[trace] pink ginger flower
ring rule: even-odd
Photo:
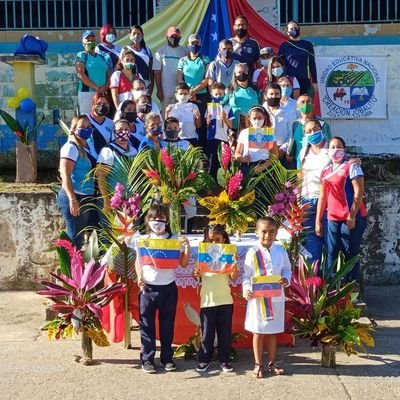
[[[144,170],[144,172],[147,178],[148,178],[151,180],[151,184],[156,185],[160,185],[161,181],[160,177],[157,171],[155,170]]]
[[[231,200],[235,200],[239,195],[239,193],[241,189],[241,185],[243,178],[244,177],[242,172],[240,171],[238,172],[232,176],[228,183],[227,189],[228,197]]]
[[[305,284],[309,286],[314,286],[318,288],[322,287],[324,283],[322,279],[323,278],[317,277],[319,276],[315,276],[313,277],[309,277],[305,279]]]
[[[71,260],[71,264],[81,265],[81,267],[84,263],[84,260],[81,251],[76,248],[69,240],[59,239],[55,241],[55,245],[58,247],[62,247],[63,248],[67,251],[69,255]]]
[[[225,173],[229,167],[229,163],[230,165],[232,155],[230,146],[228,144],[224,143],[221,144],[222,147],[221,160],[222,167],[224,171]]]
[[[165,148],[162,148],[160,152],[161,161],[166,167],[169,172],[173,172],[174,167],[174,163],[172,157],[170,156]]]
[[[187,176],[186,180],[187,178],[188,182],[189,180],[193,180],[196,179],[197,175],[198,177],[198,173],[193,171],[191,171]]]

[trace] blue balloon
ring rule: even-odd
[[[26,98],[22,100],[21,99],[20,105],[19,107],[21,111],[26,112],[31,112],[34,110],[35,104],[31,98]]]

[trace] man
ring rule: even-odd
[[[110,82],[110,70],[108,66],[113,63],[107,54],[98,54],[95,50],[96,46],[95,35],[93,32],[88,30],[82,34],[82,44],[85,50],[77,53],[75,65],[77,76],[79,80],[78,97],[78,104],[80,114],[90,113],[92,106],[92,100],[96,92],[104,93],[108,90]]]
[[[235,35],[231,40],[233,43],[233,59],[237,60],[242,63],[248,64],[250,77],[252,77],[253,71],[260,66],[259,60],[260,58],[260,48],[258,42],[254,39],[250,38],[248,32],[248,21],[245,15],[240,15],[235,18],[233,28]]]
[[[276,142],[279,150],[279,159],[284,159],[285,157],[288,145],[291,135],[292,126],[297,117],[295,113],[288,113],[280,106],[281,94],[281,87],[276,83],[272,83],[267,86],[265,96],[266,101],[264,106],[268,113],[271,120]]]
[[[206,74],[206,78],[208,78],[208,86],[211,87],[214,82],[223,83],[226,88],[231,83],[233,71],[236,65],[240,62],[236,60],[233,60],[232,56],[233,52],[233,45],[232,41],[227,39],[222,39],[219,44],[218,54],[214,61],[211,62],[208,69]]]
[[[157,96],[160,100],[163,111],[165,111],[166,106],[175,102],[175,88],[177,84],[176,73],[179,60],[187,54],[186,48],[179,45],[181,34],[179,28],[175,26],[172,26],[168,28],[166,35],[167,43],[156,51],[153,63],[153,68],[155,75],[155,81],[157,89]]]

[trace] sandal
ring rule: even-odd
[[[268,372],[275,375],[284,375],[285,373],[284,369],[278,367],[278,365],[274,362],[269,362],[268,365]]]
[[[264,376],[264,372],[263,365],[257,364],[255,364],[252,374],[253,377],[256,378],[263,378]]]

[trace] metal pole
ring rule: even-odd
[[[102,0],[102,24],[104,25],[108,23],[107,8],[107,2],[106,0]]]
[[[292,20],[298,21],[299,15],[299,3],[298,5],[299,0],[293,0],[292,5]]]

